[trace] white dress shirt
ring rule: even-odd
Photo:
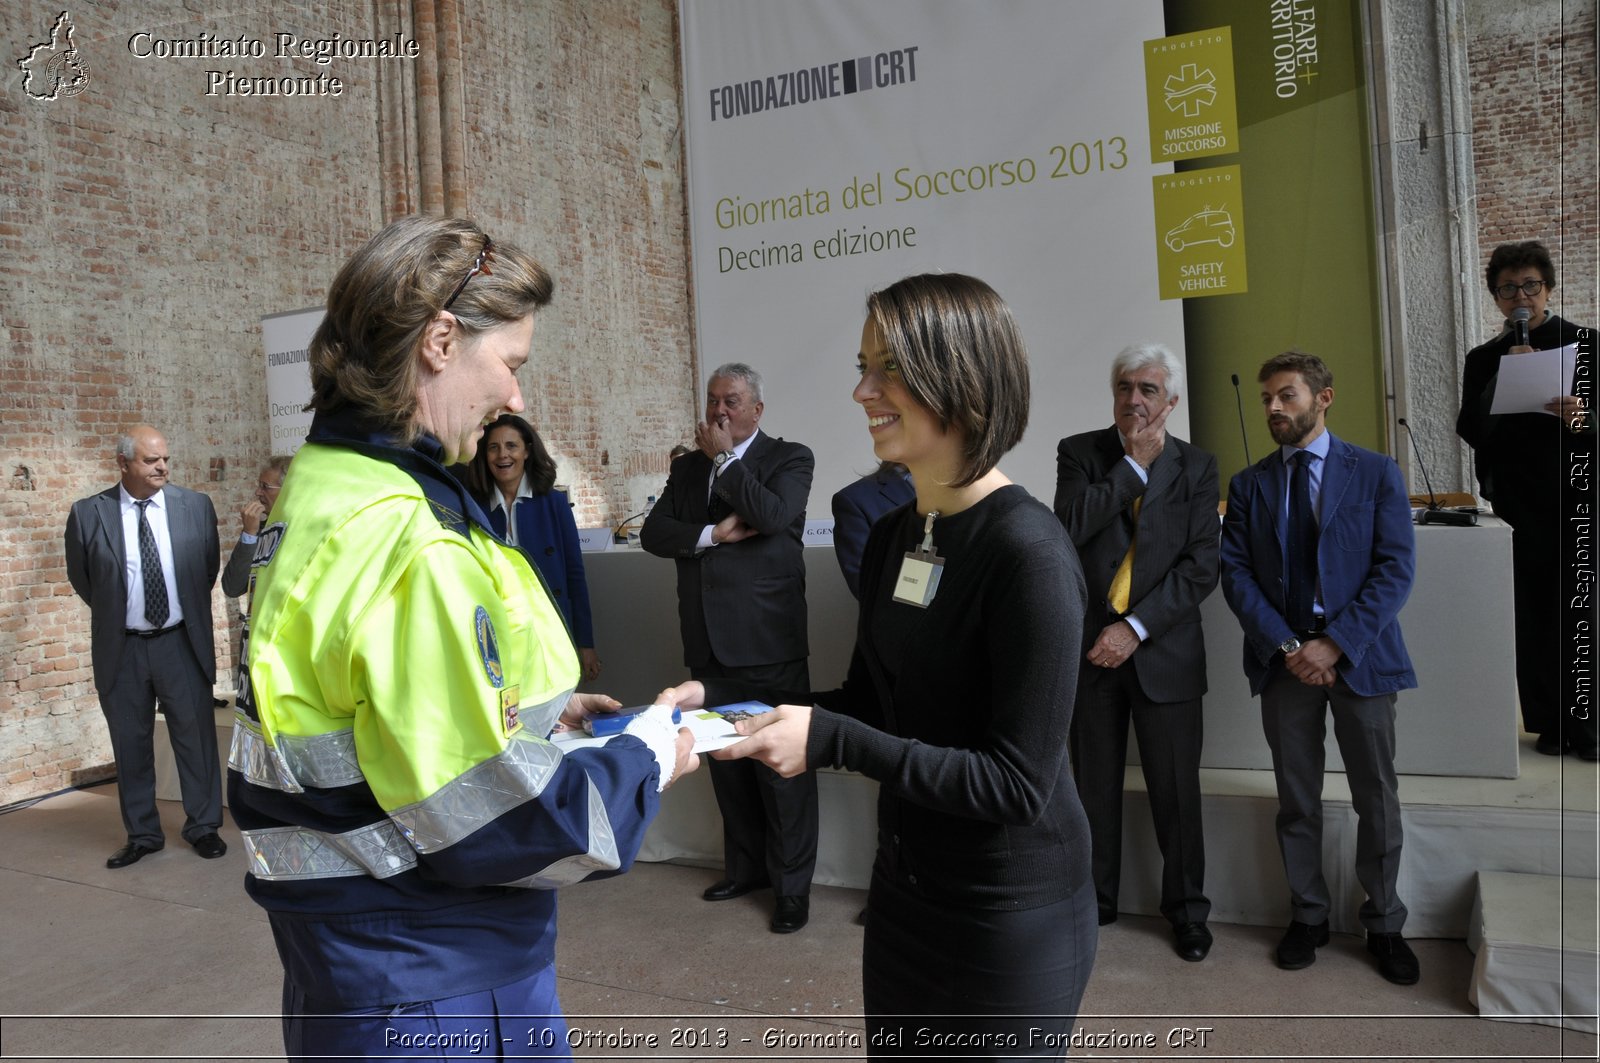
[[[152,625],[145,619],[145,592],[138,529],[138,509],[135,499],[119,484],[120,507],[125,551],[124,575],[127,603],[125,627],[131,630],[153,630]],[[146,514],[160,558],[167,589],[169,612],[165,627],[175,626],[184,620],[175,579],[175,566],[164,489],[152,495]]]

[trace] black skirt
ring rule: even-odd
[[[932,901],[912,888],[875,873],[870,889],[863,955],[863,982],[869,1057],[1006,1059],[1022,1057],[1060,1058],[1064,1054],[1093,965],[1099,930],[1093,883],[1086,883],[1066,900],[1027,910],[978,909]]]

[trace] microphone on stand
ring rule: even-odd
[[[633,521],[648,514],[649,510],[647,509],[625,518],[613,531],[613,543],[626,543],[628,539],[627,526]]]
[[[1236,403],[1241,431],[1241,436],[1245,453],[1247,466],[1252,464],[1249,449],[1246,429],[1242,406],[1242,393],[1240,389],[1240,379],[1237,373],[1231,375],[1232,384],[1236,393]]]
[[[1529,338],[1529,324],[1531,317],[1531,310],[1527,307],[1518,307],[1513,310],[1511,317],[1511,324],[1513,335],[1513,346],[1531,346]]]
[[[1425,525],[1465,526],[1474,526],[1477,522],[1477,513],[1454,510],[1447,510],[1440,507],[1430,481],[1422,453],[1417,446],[1414,434],[1406,419],[1397,417],[1397,423],[1406,430],[1412,448],[1417,457],[1418,464],[1423,476],[1430,503],[1416,519],[1417,523]]]

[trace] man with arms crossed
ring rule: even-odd
[[[1272,755],[1280,805],[1277,834],[1291,896],[1292,921],[1276,952],[1279,967],[1294,970],[1314,964],[1316,948],[1328,942],[1330,895],[1322,870],[1322,802],[1325,718],[1330,707],[1357,817],[1356,874],[1368,896],[1359,914],[1381,974],[1396,985],[1418,982],[1419,962],[1401,935],[1407,911],[1396,889],[1402,844],[1401,811],[1394,768],[1396,691],[1417,686],[1397,618],[1412,586],[1415,565],[1413,525],[1405,484],[1394,460],[1333,437],[1324,424],[1334,397],[1332,373],[1318,357],[1292,350],[1266,361],[1258,376],[1268,427],[1279,449],[1236,475],[1230,485],[1221,556],[1223,593],[1244,629],[1244,665],[1253,693],[1260,695],[1263,724]]]
[[[1205,924],[1211,907],[1203,891],[1204,857],[1199,770],[1203,736],[1201,699],[1206,690],[1205,656],[1199,605],[1216,587],[1218,576],[1217,470],[1214,456],[1168,433],[1164,426],[1184,387],[1184,364],[1165,346],[1129,346],[1117,355],[1111,370],[1114,426],[1061,440],[1054,509],[1080,555],[1090,595],[1078,689],[1071,736],[1074,773],[1091,829],[1094,876],[1102,926],[1117,919],[1125,758],[1130,717],[1135,729],[1163,866],[1161,912],[1173,926],[1175,951],[1186,961],[1203,961],[1213,941]]]
[[[694,678],[737,678],[775,698],[801,696],[810,689],[802,528],[815,463],[809,448],[758,432],[764,407],[760,374],[739,362],[716,368],[707,386],[706,419],[694,429],[697,449],[673,461],[663,496],[643,525],[640,542],[650,553],[675,559],[684,660]],[[711,761],[711,778],[724,822],[725,878],[703,892],[707,901],[727,900],[771,884],[777,896],[770,929],[777,934],[800,930],[808,921],[809,889],[816,858],[818,817],[815,774],[808,771],[788,780],[753,760]]]

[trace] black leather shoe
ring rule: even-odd
[[[770,923],[770,928],[773,933],[785,934],[795,932],[801,929],[807,924],[809,915],[809,896],[778,896],[776,902],[775,911]]]
[[[1550,756],[1560,756],[1563,751],[1563,742],[1558,734],[1541,734],[1536,741],[1535,748],[1539,754]]]
[[[160,846],[152,847],[137,843],[129,843],[118,850],[110,857],[106,861],[107,868],[114,869],[125,867],[137,862],[145,856],[160,851]]]
[[[740,882],[730,879],[726,879],[718,882],[704,890],[702,896],[707,901],[720,901],[736,898],[765,887],[766,883]]]
[[[1594,747],[1590,748],[1581,748],[1577,749],[1577,755],[1583,760],[1587,762],[1600,762],[1600,747]]]
[[[1400,933],[1368,933],[1367,940],[1367,950],[1377,958],[1379,971],[1386,980],[1399,985],[1411,985],[1418,982],[1420,975],[1420,966],[1417,958]]]
[[[206,859],[215,859],[224,856],[227,851],[227,846],[217,833],[213,832],[195,839],[191,844],[199,856]]]
[[[1316,960],[1315,948],[1328,944],[1329,938],[1328,921],[1324,920],[1321,924],[1312,925],[1293,920],[1277,948],[1276,956],[1278,967],[1287,970],[1298,970],[1312,965]]]
[[[863,927],[867,926],[868,916],[868,911],[865,907],[860,910],[855,919],[856,924]]]
[[[1118,918],[1118,912],[1113,908],[1105,908],[1103,907],[1098,910],[1098,925],[1105,926],[1116,922]]]
[[[1213,937],[1204,923],[1192,922],[1176,926],[1174,930],[1176,954],[1184,960],[1191,962],[1199,962],[1205,959],[1213,943]]]

